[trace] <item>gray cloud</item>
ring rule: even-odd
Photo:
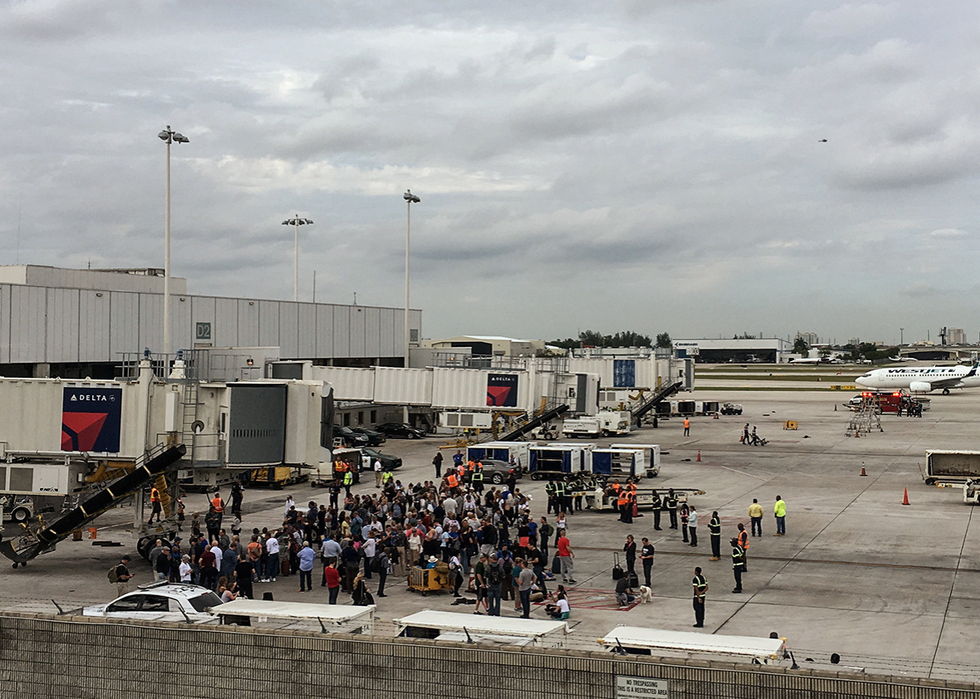
[[[401,302],[406,210],[400,194],[409,187],[423,199],[413,210],[413,304],[424,308],[426,336],[476,332],[552,337],[591,327],[714,336],[754,329],[788,336],[801,329],[887,341],[941,324],[969,328],[975,313],[967,292],[976,270],[974,191],[980,152],[978,48],[971,33],[980,13],[974,3],[956,0],[939,9],[916,2],[832,2],[815,9],[772,0],[740,7],[712,1],[515,3],[436,3],[210,4],[170,1],[29,0],[0,6],[0,248],[6,260],[78,266],[162,266],[164,147],[155,135],[168,122],[192,139],[173,151],[174,270],[197,292],[289,298],[292,292],[292,236],[280,222],[294,212],[317,221],[302,234],[302,289],[309,298],[316,269],[318,299],[399,306]],[[862,314],[841,314],[858,303]]]

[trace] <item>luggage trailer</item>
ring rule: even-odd
[[[247,599],[240,598],[211,609],[210,613],[220,618],[221,625],[253,626],[253,620],[262,624],[269,620],[277,620],[286,624],[284,628],[308,628],[313,623],[319,623],[322,633],[339,633],[373,635],[376,606],[349,606]]]
[[[564,648],[569,633],[568,624],[563,621],[524,619],[509,617],[476,616],[468,614],[428,610],[393,620],[402,629],[398,636],[416,638],[424,638],[467,643],[516,646],[530,646],[552,648]]]
[[[596,642],[614,652],[625,655],[652,655],[657,651],[673,654],[682,654],[687,657],[734,658],[753,663],[771,665],[792,657],[787,653],[784,639],[735,636],[666,630],[618,625]]]

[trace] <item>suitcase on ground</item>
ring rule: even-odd
[[[639,589],[639,582],[638,575],[634,572],[629,575],[628,586],[635,591]]]
[[[561,574],[561,563],[559,555],[555,555],[553,559],[552,566],[552,574],[556,576]]]
[[[614,564],[612,568],[612,579],[617,581],[623,578],[625,574],[623,569],[620,563],[619,554],[614,552]]]

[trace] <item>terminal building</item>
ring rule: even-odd
[[[785,356],[793,352],[793,344],[780,338],[736,338],[732,339],[681,339],[672,341],[676,358],[692,358],[699,363],[777,363],[788,361]]]
[[[0,375],[12,377],[112,378],[126,355],[137,356],[147,348],[154,354],[163,354],[163,269],[80,270],[30,265],[0,266]],[[197,349],[257,347],[279,348],[270,359],[303,359],[318,365],[363,367],[376,366],[404,366],[404,309],[396,308],[188,294],[186,279],[171,277],[171,341],[174,349]],[[421,335],[421,310],[412,310],[409,315],[410,339],[416,343]]]

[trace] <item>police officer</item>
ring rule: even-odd
[[[717,511],[714,511],[708,525],[712,554],[710,560],[715,561],[720,560],[721,525],[719,514]]]
[[[559,512],[559,504],[556,495],[554,482],[550,481],[546,484],[545,489],[548,501],[547,508],[547,514],[551,514],[553,509],[556,516]]]
[[[652,502],[654,521],[654,530],[661,530],[660,522],[661,516],[662,501],[657,491],[658,490],[652,490]]]
[[[561,509],[556,509],[556,513],[567,513],[565,494],[565,485],[564,481],[560,479],[554,482],[554,493],[556,501],[556,507]]]
[[[744,563],[745,551],[739,544],[737,538],[732,538],[730,542],[732,546],[732,557],[733,573],[735,581],[735,588],[731,591],[734,593],[742,593],[742,575]]]
[[[696,623],[692,626],[696,628],[704,628],[705,598],[708,587],[706,579],[702,574],[702,570],[699,566],[694,569],[695,574],[692,581],[693,589],[693,605]]]
[[[483,491],[483,481],[484,479],[483,466],[482,462],[477,462],[471,474],[471,484],[475,492],[482,495]]]
[[[669,489],[665,500],[666,508],[668,511],[670,522],[670,529],[678,530],[677,511],[678,501],[673,489]]]

